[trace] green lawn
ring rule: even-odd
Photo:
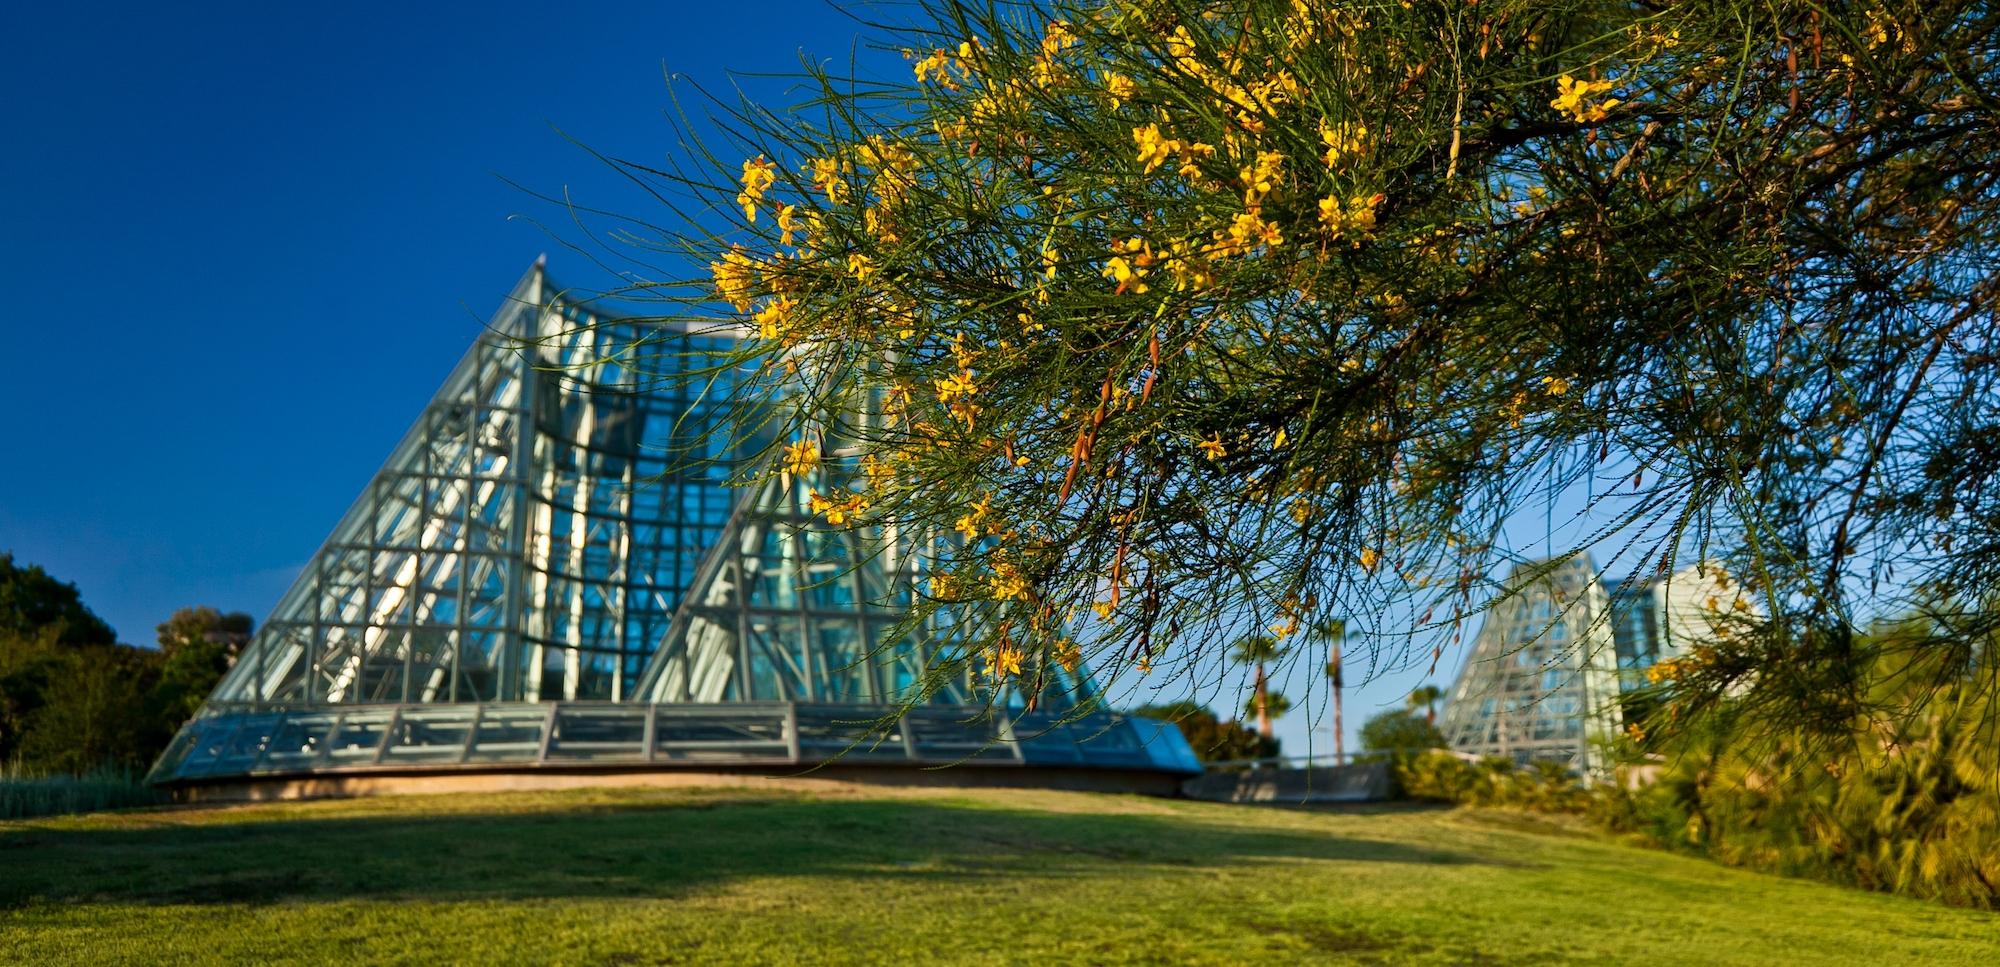
[[[2000,917],[1728,869],[1707,862],[1623,846],[1554,822],[1495,812],[1399,809],[1316,811],[1051,792],[859,791],[833,787],[818,795],[741,791],[616,790],[398,798],[136,812],[0,823],[0,963],[189,962],[821,963],[938,961],[984,963],[1732,963],[1993,964],[2000,955]]]

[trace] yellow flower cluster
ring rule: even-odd
[[[1260,246],[1274,248],[1281,247],[1284,243],[1282,232],[1276,224],[1266,220],[1256,211],[1248,211],[1234,215],[1228,228],[1214,232],[1215,244],[1209,249],[1212,253],[1221,256],[1240,256],[1248,254]]]
[[[1021,673],[1025,654],[1011,639],[1003,639],[998,645],[987,650],[984,656],[986,676],[997,680],[1009,676],[1017,676]]]
[[[916,62],[914,69],[916,79],[920,84],[930,80],[950,90],[958,90],[960,85],[954,74],[954,68],[960,75],[964,73],[963,66],[948,52],[940,48],[932,51],[928,56]],[[914,57],[914,52],[905,51],[907,57]]]
[[[785,446],[783,459],[781,465],[784,472],[794,475],[802,475],[810,472],[817,468],[821,454],[818,444],[809,440],[801,440]]]
[[[869,503],[863,494],[850,494],[840,499],[824,496],[816,492],[810,492],[808,498],[811,512],[823,516],[830,525],[840,526],[858,519],[860,514],[867,510]]]
[[[1279,171],[1286,159],[1282,153],[1269,151],[1257,151],[1253,163],[1239,168],[1239,180],[1245,192],[1244,204],[1248,210],[1256,211],[1266,196],[1276,187]]]
[[[757,207],[770,187],[776,183],[775,165],[761,155],[754,159],[743,161],[741,180],[742,189],[736,197],[737,204],[743,208],[747,220],[755,223],[757,215]]]
[[[852,173],[852,165],[844,160],[833,158],[815,158],[809,164],[813,188],[825,195],[831,204],[839,205],[845,197],[848,189],[847,176]]]
[[[760,337],[766,340],[785,341],[790,329],[791,315],[797,304],[796,300],[784,297],[771,300],[754,314],[754,319],[758,326]]]
[[[1003,558],[992,561],[992,573],[986,578],[989,590],[994,600],[1005,601],[1018,599],[1027,600],[1030,596],[1030,583],[1015,565]]]
[[[1179,141],[1165,136],[1156,122],[1132,129],[1133,136],[1138,152],[1137,160],[1144,165],[1144,172],[1151,173],[1169,160],[1178,160],[1177,174],[1191,179],[1200,176],[1199,161],[1214,157],[1215,147],[1204,143]]]
[[[1331,124],[1322,119],[1319,131],[1322,142],[1327,148],[1321,159],[1328,170],[1340,170],[1346,162],[1365,156],[1369,149],[1366,127],[1346,122]]]
[[[1113,255],[1102,271],[1103,275],[1112,279],[1117,283],[1116,294],[1123,294],[1129,291],[1140,295],[1150,290],[1144,280],[1157,260],[1149,243],[1136,236],[1121,242],[1114,242],[1111,247]]]
[[[1376,225],[1376,210],[1384,196],[1378,193],[1371,195],[1355,195],[1344,203],[1335,195],[1318,200],[1320,223],[1331,238],[1358,241],[1367,237]]]
[[[1581,123],[1591,123],[1604,120],[1608,115],[1610,109],[1622,102],[1618,99],[1592,100],[1598,95],[1607,93],[1615,87],[1611,81],[1580,81],[1567,73],[1558,78],[1559,95],[1550,102],[1551,107]]]
[[[1004,524],[992,519],[990,496],[980,498],[954,525],[954,530],[961,534],[967,541],[973,541],[984,535],[993,535],[1001,533]]]
[[[1117,111],[1124,102],[1132,98],[1136,92],[1136,86],[1132,78],[1114,73],[1108,73],[1104,80],[1104,86],[1111,110]]]
[[[740,245],[734,245],[721,261],[710,263],[711,274],[719,295],[739,311],[749,312],[757,283],[757,263],[746,254]]]

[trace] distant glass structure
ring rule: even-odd
[[[674,377],[734,336],[604,315],[563,297],[536,263],[278,604],[204,707],[153,767],[152,781],[173,784],[250,777],[381,771],[730,763],[751,766],[827,761],[1052,765],[1192,774],[1200,768],[1177,729],[1102,711],[1067,715],[1097,693],[1088,676],[1051,669],[1034,703],[1011,691],[994,697],[970,679],[947,683],[911,713],[896,719],[946,632],[924,627],[885,641],[907,609],[924,548],[907,540],[865,553],[856,534],[820,526],[803,506],[805,486],[787,479],[730,487],[729,373],[710,382]]]
[[[1742,597],[1719,565],[1704,561],[1664,576],[1631,577],[1611,585],[1611,625],[1621,680],[1629,686],[1643,682],[1645,670],[1658,662],[1683,656],[1692,645],[1716,637],[1724,618]]]
[[[1523,764],[1539,760],[1557,762],[1586,773],[1599,773],[1607,767],[1594,743],[1613,734],[1621,722],[1616,647],[1610,617],[1611,600],[1586,555],[1560,562],[1538,561],[1515,566],[1506,585],[1520,590],[1491,607],[1449,695],[1441,729],[1453,750],[1482,757],[1497,756]]]

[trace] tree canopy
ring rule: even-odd
[[[1360,735],[1362,747],[1367,752],[1405,752],[1448,747],[1443,735],[1436,725],[1414,709],[1395,709],[1372,716],[1364,723]]]
[[[1049,668],[1088,657],[1100,676],[1197,674],[1221,644],[1263,633],[1284,640],[1322,618],[1408,610],[1415,630],[1356,641],[1434,662],[1488,598],[1508,516],[1574,494],[1624,563],[1648,575],[1691,560],[1719,560],[1742,591],[1741,626],[1668,669],[1685,699],[1798,683],[1770,670],[1815,667],[1866,615],[1925,608],[1949,675],[1986,659],[2000,559],[2000,425],[1994,363],[2000,149],[2000,11],[1984,3],[1492,1],[1475,5],[1249,0],[974,5],[940,0],[885,37],[910,59],[900,80],[806,65],[799,104],[728,107],[731,145],[699,145],[666,169],[619,163],[672,208],[640,242],[662,258],[621,295],[659,300],[660,315],[750,336],[708,368],[770,449],[754,473],[799,474],[828,523],[895,535],[958,533],[930,548],[919,611],[963,615],[963,647],[941,654],[938,674],[960,674],[983,650],[1030,691]]]

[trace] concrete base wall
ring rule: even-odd
[[[1391,798],[1394,788],[1389,765],[1385,763],[1366,763],[1339,767],[1281,768],[1209,773],[1186,781],[1182,790],[1186,797],[1223,802],[1317,803],[1376,802]]]
[[[262,776],[177,784],[170,789],[177,803],[245,802],[384,795],[569,789],[596,787],[728,787],[804,791],[842,785],[908,786],[942,788],[985,787],[1034,788],[1129,793],[1168,797],[1178,796],[1184,776],[1150,771],[1021,767],[988,767],[967,764],[937,769],[863,765],[833,765],[809,771],[712,768],[694,769],[540,769],[505,771],[450,770]]]

